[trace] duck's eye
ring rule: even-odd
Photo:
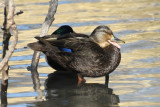
[[[104,30],[101,32],[104,32],[108,34],[108,32]]]
[[[111,33],[104,30],[101,32],[107,33],[105,34],[111,35]]]

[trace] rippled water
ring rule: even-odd
[[[44,86],[44,82],[49,83],[51,77],[48,78],[48,74],[53,73],[54,70],[47,65],[43,54],[42,53],[38,71],[40,73],[41,91],[37,92],[34,91],[30,72],[26,68],[31,62],[33,51],[25,46],[29,43],[35,41],[34,36],[39,35],[41,30],[41,26],[48,10],[48,2],[45,0],[34,0],[30,1],[22,0],[15,0],[18,9],[24,11],[24,14],[14,17],[19,30],[19,42],[13,55],[9,63],[10,67],[9,76],[9,84],[7,97],[8,107],[45,107],[43,106],[51,107],[55,106],[56,107],[83,107],[81,106],[90,107],[108,107],[112,105],[123,107],[125,106],[142,107],[160,107],[160,34],[160,0],[65,0],[59,1],[58,9],[53,24],[50,29],[49,34],[50,34],[58,27],[66,24],[72,26],[75,31],[81,33],[90,34],[95,27],[99,25],[108,25],[113,31],[116,36],[127,42],[123,44],[121,49],[122,55],[122,60],[120,65],[110,76],[109,88],[108,89],[104,83],[104,77],[96,78],[85,78],[87,82],[82,86],[76,86],[75,83],[65,86],[63,75],[58,82],[51,79],[51,83],[55,83],[54,87],[50,87],[47,91],[45,88],[50,86]],[[3,22],[3,9],[0,9],[1,26]],[[0,41],[2,40],[2,31],[0,31]],[[42,100],[38,99],[41,94],[42,96]],[[73,75],[73,79],[77,80]],[[0,46],[1,46],[3,44],[0,42]],[[0,48],[0,55],[2,52]]]

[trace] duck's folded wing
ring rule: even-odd
[[[27,46],[31,48],[33,50],[38,51],[45,52],[48,50],[46,49],[53,48],[53,46],[49,43],[52,41],[57,40],[57,38],[52,38],[52,40],[50,41],[47,40],[51,38],[48,36],[40,37],[36,36],[35,38],[40,41],[37,42],[29,43]],[[55,47],[54,46],[54,48],[55,48]]]
[[[55,52],[55,50],[50,50],[45,53],[48,57],[49,55],[51,59],[55,61],[64,68],[66,69],[75,71],[84,74],[82,75],[91,76],[93,75],[96,76],[95,72],[99,72],[103,71],[104,66],[105,62],[105,58],[104,55],[96,53],[86,54],[84,52],[84,54],[80,52],[81,53],[76,53],[60,52]]]
[[[53,34],[54,35],[46,35],[42,37],[38,36],[34,37],[38,40],[41,38],[42,39],[46,39],[44,40],[50,41],[57,40],[60,35],[58,33],[57,35]]]
[[[34,37],[40,41],[38,42],[40,42],[47,46],[52,48],[53,46],[65,48],[72,49],[74,51],[82,50],[83,48],[87,48],[88,47],[92,44],[96,44],[88,38],[85,38],[81,37],[83,38],[80,37],[76,38],[78,37],[73,37],[65,39],[61,39],[49,41],[44,39],[40,37]]]
[[[74,38],[78,39],[82,39],[89,38],[89,36],[84,34],[76,33],[68,33],[70,34],[65,34],[60,36],[57,38],[58,40],[63,39]]]
[[[77,71],[82,73],[88,76],[97,75],[95,74],[98,70],[98,72],[103,71],[102,69],[104,68],[105,62],[106,61],[103,53],[103,49],[98,45],[89,39],[83,39],[69,38],[65,39],[55,40],[51,42],[49,42],[41,38],[36,38],[45,46],[46,52],[45,54],[51,58],[64,68],[71,70]],[[71,53],[58,51],[57,52],[55,47],[60,47],[69,48],[73,50],[75,52]]]

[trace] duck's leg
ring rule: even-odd
[[[105,75],[105,84],[108,88],[109,78],[109,74]]]
[[[86,82],[86,81],[80,74],[76,74],[78,75],[78,86],[82,85],[81,84]]]

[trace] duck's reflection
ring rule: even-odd
[[[106,85],[94,83],[84,83],[78,84],[78,78],[76,74],[60,71],[56,71],[48,76],[48,80],[47,78],[45,85],[46,91],[46,101],[42,102],[39,102],[40,105],[48,106],[50,107],[51,105],[59,107],[64,107],[62,106],[69,107],[106,107],[118,105],[119,101],[119,99],[118,95],[113,94],[113,90],[107,87]]]

